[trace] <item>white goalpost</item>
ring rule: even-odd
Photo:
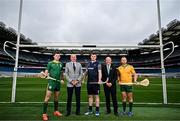
[[[157,13],[158,17],[157,17],[159,33],[159,38],[160,44],[158,45],[120,45],[114,44],[102,45],[95,44],[97,45],[83,45],[77,44],[73,45],[69,44],[53,45],[48,45],[44,43],[45,44],[33,45],[28,45],[20,44],[21,23],[22,18],[22,14],[23,0],[20,0],[19,12],[18,23],[18,30],[17,43],[13,45],[16,46],[16,56],[15,58],[10,55],[10,54],[6,52],[6,45],[7,43],[14,44],[8,41],[7,40],[4,44],[4,51],[15,60],[15,64],[14,68],[13,77],[12,91],[11,102],[13,103],[15,102],[16,92],[17,73],[18,67],[19,52],[19,48],[38,47],[57,47],[61,49],[75,49],[79,48],[82,49],[117,49],[124,48],[122,49],[133,48],[156,48],[160,49],[160,53],[161,67],[161,74],[163,89],[163,104],[168,104],[167,99],[166,79],[165,67],[164,66],[164,61],[174,50],[174,46],[173,42],[169,42],[172,44],[172,51],[169,55],[164,58],[163,52],[163,48],[164,46],[162,40],[161,22],[160,5],[160,4],[159,0],[157,0]],[[168,42],[167,44],[169,44]]]

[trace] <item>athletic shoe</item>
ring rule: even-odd
[[[43,114],[42,116],[42,120],[44,121],[48,121],[48,115],[47,114]]]
[[[107,109],[106,114],[110,114],[111,112],[112,111],[108,110]]]
[[[80,112],[76,112],[76,115],[80,115]]]
[[[63,115],[58,111],[54,111],[53,115],[54,113],[54,116],[61,117]]]
[[[125,112],[121,112],[118,114],[122,116],[128,114]]]
[[[65,114],[66,117],[70,116],[70,112],[67,112],[66,116]]]
[[[95,114],[95,116],[99,116],[100,115],[99,111],[96,111]]]
[[[114,115],[117,116],[118,116],[118,112],[115,112]]]
[[[133,112],[129,112],[131,111],[127,112],[127,114],[130,118],[131,117],[134,115]]]
[[[94,113],[91,111],[86,112],[84,115],[90,115]]]

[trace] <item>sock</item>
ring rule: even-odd
[[[92,111],[92,106],[89,106],[89,111]]]
[[[123,110],[124,113],[126,110],[126,102],[122,102]]]
[[[132,110],[133,102],[129,102],[129,111],[132,112]]]
[[[54,101],[54,111],[58,111],[58,101]]]
[[[48,103],[44,102],[43,105],[43,114],[46,114],[47,112]]]
[[[96,107],[96,111],[100,112],[99,111],[99,107]]]

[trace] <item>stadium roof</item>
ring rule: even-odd
[[[76,54],[87,55],[91,53],[94,53],[104,55],[125,55],[129,53],[130,54],[139,54],[152,53],[158,51],[157,48],[147,48],[133,49],[127,50],[123,49],[101,49],[103,50],[95,49],[87,49],[85,48],[81,50],[79,49],[58,49],[63,55],[64,54]],[[180,45],[180,39],[179,41],[180,35],[180,21],[176,19],[167,24],[167,26],[162,28],[162,34],[163,44],[167,43],[168,42],[173,41],[176,47],[179,47]],[[2,45],[5,41],[10,41],[16,44],[17,34],[16,30],[10,27],[8,27],[2,22],[0,22],[0,37],[1,43],[0,42],[1,47]],[[152,34],[137,45],[159,45],[159,40],[158,33],[160,31],[157,31],[157,32]],[[57,49],[41,48],[23,48],[23,51],[38,52],[45,53],[43,54],[48,54],[52,53]],[[30,39],[25,37],[25,35],[21,34],[20,41],[21,44],[29,44],[36,45],[38,44],[34,42]],[[168,49],[169,47],[170,46],[165,47],[164,49]],[[8,46],[11,47],[11,45]]]
[[[171,41],[174,42],[174,43],[176,47],[180,45],[180,39],[179,41],[180,35],[180,21],[176,19],[174,19],[174,20],[168,23],[165,29],[165,27],[164,27],[160,30],[162,30],[162,34],[163,44],[165,44]],[[160,41],[159,43],[159,31],[156,31],[158,32],[152,34],[147,38],[143,40],[143,41],[138,44],[139,45],[159,45]],[[142,51],[145,52],[150,52],[157,51],[157,47],[154,51],[154,49],[147,49],[143,48]],[[165,46],[164,50],[165,49],[166,49],[170,46]]]
[[[180,37],[180,21],[179,21],[176,19],[168,23],[165,29],[164,27],[160,30],[162,30],[163,44],[168,43],[166,42],[172,41],[176,44],[180,44],[180,40],[177,39]],[[152,34],[147,38],[143,40],[143,41],[138,44],[141,45],[148,45],[152,44],[150,45],[157,44],[155,45],[159,44],[159,35],[158,37],[159,31],[155,32],[157,33]]]

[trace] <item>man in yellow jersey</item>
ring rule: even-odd
[[[133,81],[136,82],[137,80],[137,75],[135,71],[133,66],[128,64],[127,63],[127,59],[126,57],[122,57],[121,59],[121,63],[122,65],[117,68],[118,74],[118,80],[119,82],[122,95],[122,100],[123,112],[119,113],[122,115],[126,115],[127,114],[129,116],[133,116],[132,108],[133,104],[133,89],[132,85],[124,85],[121,83],[132,83]],[[126,114],[126,100],[128,98],[129,106],[129,110]]]

